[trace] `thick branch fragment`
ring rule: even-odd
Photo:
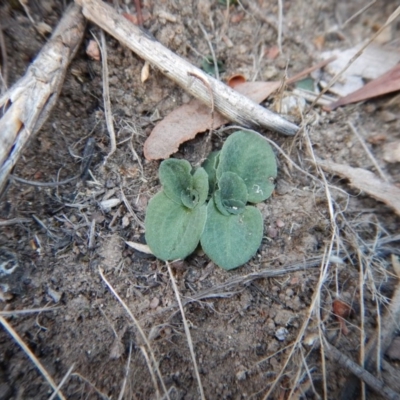
[[[74,0],[83,7],[83,14],[91,21],[98,25],[142,58],[148,61],[155,66],[164,74],[183,88],[189,93],[210,107],[212,103],[208,87],[202,82],[207,81],[212,89],[214,100],[215,109],[231,121],[247,127],[261,127],[270,129],[286,135],[293,135],[297,132],[298,127],[236,92],[221,82],[213,78],[166,48],[153,37],[121,16],[111,7],[99,0]]]
[[[81,7],[72,4],[66,11],[64,16],[55,30],[48,42],[28,69],[25,75],[8,90],[0,99],[0,108],[3,113],[0,123],[0,193],[4,187],[7,177],[19,158],[24,147],[30,139],[42,126],[56,102],[62,87],[68,65],[74,56],[82,40],[85,27],[85,21],[81,13]]]

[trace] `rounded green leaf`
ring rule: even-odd
[[[188,256],[196,249],[203,231],[207,214],[207,209],[205,205],[190,209],[178,204],[173,201],[163,192],[159,192],[149,201],[145,219],[145,224],[146,230],[145,235],[146,241],[155,256],[163,260],[169,260],[182,259]]]
[[[159,170],[159,178],[166,196],[176,203],[178,204],[182,204],[182,193],[185,193],[187,189],[191,188],[192,179],[191,170],[192,168],[189,162],[185,160],[173,159],[168,159],[163,161],[160,165]]]
[[[271,195],[274,188],[273,181],[277,174],[276,158],[269,143],[260,135],[247,131],[237,131],[229,136],[222,148],[219,157],[219,161],[216,173],[217,180],[220,180],[223,174],[228,171],[233,172],[240,176],[246,184],[248,192],[248,201],[252,203],[257,203],[266,199]]]
[[[216,191],[214,196],[216,205],[218,209],[222,214],[226,215],[225,210],[231,214],[239,214],[244,212],[247,201],[248,195],[247,188],[245,182],[236,174],[232,172],[224,172],[218,182],[219,190]]]
[[[210,201],[207,208],[207,219],[201,239],[201,244],[204,251],[215,264],[227,270],[234,269],[247,262],[257,251],[261,243],[263,234],[263,223],[262,216],[259,210],[252,206],[247,206],[244,213],[236,215],[225,216],[218,211],[213,201]]]

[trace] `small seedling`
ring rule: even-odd
[[[261,243],[263,234],[263,220],[260,211],[249,203],[257,203],[265,200],[271,195],[274,188],[273,181],[277,174],[275,155],[266,140],[256,133],[244,131],[237,131],[228,138],[220,151],[211,153],[201,168],[194,170],[186,160],[169,159],[162,162],[158,171],[163,190],[154,196],[149,202],[145,222],[147,243],[155,256],[163,260],[172,260],[185,257],[192,253],[200,243],[205,253],[219,266],[227,270],[233,269],[247,262],[257,251]]]

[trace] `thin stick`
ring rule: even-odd
[[[377,393],[382,395],[383,393],[385,399],[392,400],[400,400],[400,395],[387,386],[385,383],[379,380],[370,373],[360,366],[354,362],[349,358],[332,345],[324,338],[324,342],[326,349],[326,353],[328,357],[350,371]]]
[[[16,342],[23,350],[31,360],[36,367],[41,373],[45,379],[49,384],[53,390],[57,391],[58,389],[57,385],[43,366],[37,358],[33,353],[27,346],[10,324],[6,321],[4,317],[0,316],[0,322],[2,325],[8,332]],[[63,394],[59,390],[58,395],[61,400],[66,400]]]
[[[112,293],[117,299],[121,304],[128,314],[134,323],[142,339],[146,345],[150,354],[151,359],[155,369],[156,369],[158,377],[161,383],[164,393],[168,400],[170,400],[168,393],[166,388],[153,351],[148,339],[145,334],[138,321],[128,307],[105,277],[100,267],[99,272],[101,277]],[[155,390],[158,390],[157,386]],[[149,369],[151,367],[149,364]]]
[[[380,176],[384,181],[389,182],[388,178],[380,167],[371,151],[370,151],[365,142],[352,123],[352,122],[348,121],[347,124],[350,128],[353,133],[357,138],[358,139],[367,155],[373,164],[375,168]]]
[[[156,398],[158,399],[160,398],[160,394],[159,391],[156,377],[152,368],[149,368],[151,378],[156,391]],[[140,350],[141,350],[144,357],[148,366],[151,366],[151,363],[148,355],[144,346],[140,346]]]
[[[169,263],[167,261],[166,263],[175,294],[180,310],[188,343],[194,367],[195,373],[199,388],[201,400],[205,400],[205,396],[200,376],[197,365],[196,358],[189,328],[185,315],[180,296],[179,291],[177,286]]]
[[[53,400],[59,393],[59,391],[64,384],[67,380],[72,372],[75,365],[76,364],[72,364],[71,366],[61,381],[57,388],[57,390],[55,390],[48,400]]]
[[[74,0],[83,7],[82,11],[86,18],[97,24],[134,52],[140,57],[148,61],[164,74],[186,90],[190,94],[209,106],[210,102],[207,89],[202,83],[192,80],[188,75],[189,71],[209,80],[213,90],[215,101],[215,109],[227,118],[243,126],[265,127],[286,135],[293,135],[299,130],[297,126],[274,113],[258,105],[254,102],[230,88],[223,83],[207,75],[206,73],[180,57],[156,41],[152,35],[134,25],[121,16],[110,6],[99,0]]]

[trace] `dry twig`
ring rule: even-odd
[[[255,126],[267,128],[286,135],[293,135],[299,130],[297,126],[246,98],[224,84],[207,75],[202,71],[163,46],[148,33],[134,25],[118,14],[113,8],[98,0],[74,0],[82,6],[85,17],[97,24],[138,55],[160,69],[161,72],[174,81],[188,92],[209,106],[211,101],[207,88],[201,83],[193,80],[189,77],[190,72],[203,77],[209,81],[212,87],[215,101],[215,109],[230,120],[238,123],[243,126]]]
[[[24,76],[0,98],[0,107],[5,111],[0,121],[0,193],[4,187],[8,176],[20,156],[25,145],[42,126],[56,102],[62,86],[68,65],[78,49],[84,33],[85,22],[77,5],[71,5],[55,30],[50,40],[43,48]]]
[[[338,363],[343,367],[350,371],[369,386],[372,389],[377,393],[384,395],[385,398],[389,400],[400,400],[400,395],[387,386],[386,386],[384,382],[379,380],[366,370],[354,362],[342,353],[332,345],[325,339],[323,343],[324,343],[326,349],[326,353],[329,358],[334,361]]]

